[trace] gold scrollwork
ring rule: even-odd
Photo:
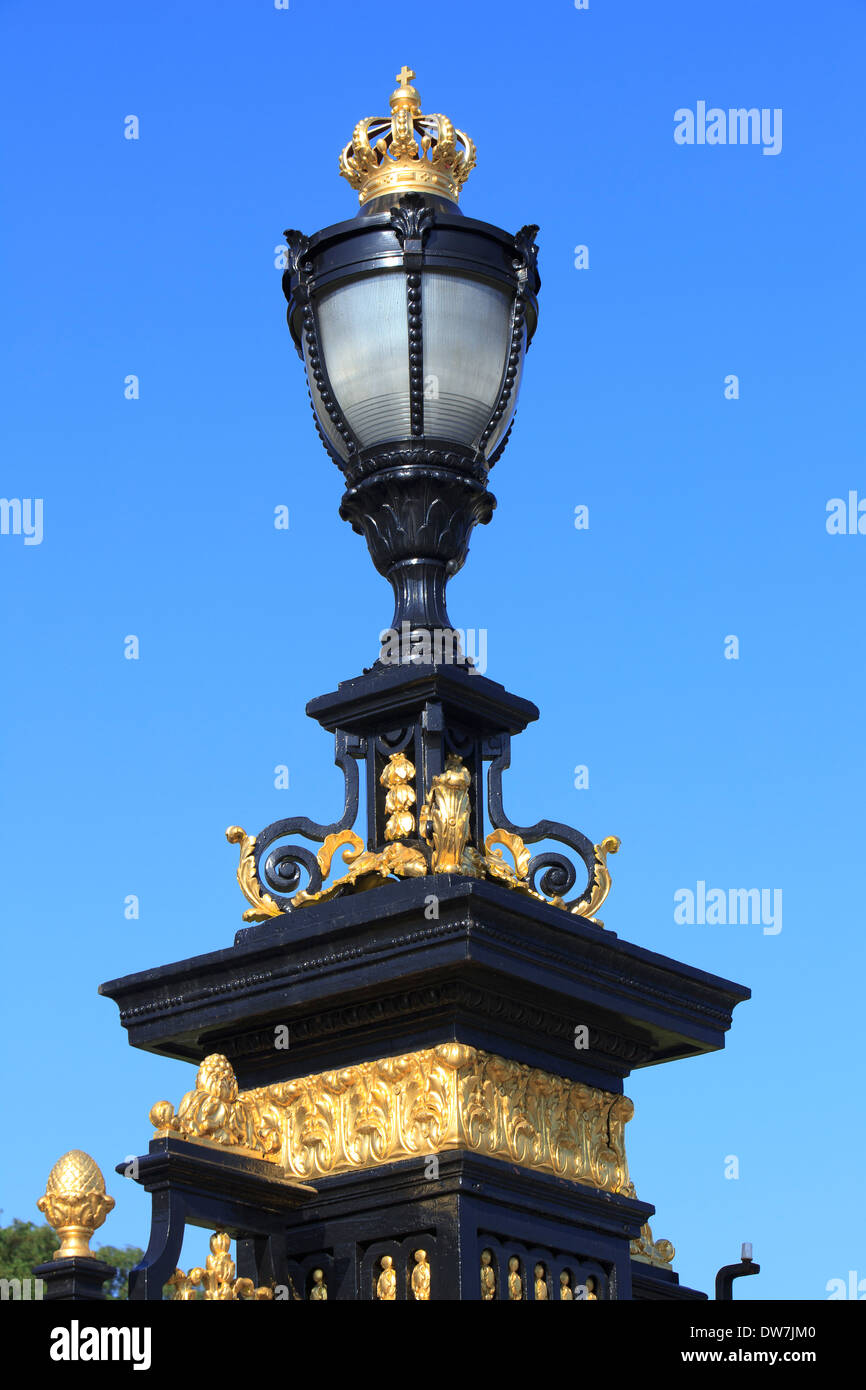
[[[517,884],[527,879],[530,851],[520,837],[504,830],[498,829],[488,834],[485,840],[485,859],[488,870],[494,877],[501,877],[505,882]],[[502,846],[509,850],[513,859],[513,869],[504,863]]]
[[[389,814],[385,834],[390,843],[379,853],[366,850],[360,837],[349,829],[328,836],[317,854],[317,861],[324,881],[329,874],[334,853],[343,845],[343,862],[350,867],[349,872],[326,888],[313,892],[301,891],[291,899],[293,908],[328,901],[341,895],[347,890],[362,891],[375,886],[389,877],[421,877],[428,872],[427,860],[422,852],[399,842],[398,837],[410,834],[414,828],[414,817],[410,809],[416,798],[411,783],[415,776],[414,764],[402,753],[391,755],[380,777],[380,783],[387,791],[385,807]]]
[[[587,892],[570,911],[582,917],[597,926],[603,927],[604,923],[597,919],[595,915],[608,896],[611,886],[611,876],[606,863],[607,855],[617,853],[622,842],[615,836],[609,836],[604,838],[600,844],[595,845],[595,864],[591,882]]]
[[[270,896],[263,891],[255,870],[255,852],[256,838],[247,834],[240,826],[231,826],[225,832],[228,843],[240,844],[240,854],[237,872],[237,880],[242,892],[253,907],[243,912],[243,921],[248,922],[263,922],[274,916],[280,915],[282,910]]]
[[[529,876],[530,852],[520,835],[498,828],[486,835],[482,852],[471,843],[471,773],[457,754],[447,754],[444,771],[434,776],[418,814],[418,834],[430,853],[403,841],[415,832],[415,765],[402,753],[391,754],[378,780],[386,790],[385,847],[379,851],[366,849],[360,837],[350,828],[328,835],[315,856],[323,882],[328,878],[336,852],[340,850],[348,872],[316,891],[301,890],[291,900],[292,908],[330,901],[348,892],[367,891],[390,877],[423,877],[430,873],[457,874],[490,879],[554,907],[567,908],[561,897],[546,898],[532,887]],[[255,872],[255,839],[236,826],[225,832],[229,841],[241,844],[238,883],[253,907],[243,914],[245,921],[263,921],[282,912],[260,883]],[[610,893],[611,879],[606,856],[619,851],[620,839],[610,835],[594,846],[594,859],[588,888],[569,911],[599,927],[605,924],[595,915]],[[506,861],[504,850],[508,850],[512,863]]]

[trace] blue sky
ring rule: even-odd
[[[357,202],[335,165],[357,119],[382,112],[401,63],[413,65],[424,108],[446,112],[478,142],[478,165],[460,199],[465,212],[509,228],[540,223],[541,312],[511,443],[491,478],[500,507],[449,590],[452,621],[488,630],[488,675],[540,704],[543,718],[515,743],[505,807],[522,824],[546,816],[622,838],[604,921],[622,937],[751,986],[723,1053],[634,1073],[628,1153],[639,1196],[656,1204],[655,1235],[673,1240],[682,1281],[710,1291],[715,1270],[751,1239],[763,1272],[748,1290],[755,1298],[824,1298],[828,1279],[866,1278],[866,1244],[849,1196],[862,1171],[863,778],[863,593],[866,535],[827,535],[827,502],[866,491],[863,445],[862,4],[732,0],[722,8],[669,3],[441,3],[416,23],[322,0],[136,6],[18,3],[4,5],[1,92],[7,211],[0,229],[8,268],[2,496],[44,500],[42,544],[1,535],[3,682],[4,1125],[0,1220],[31,1217],[52,1162],[71,1146],[94,1153],[118,1202],[102,1239],[146,1244],[148,1200],[112,1167],[147,1146],[150,1104],[188,1089],[192,1069],[130,1050],[101,980],[230,944],[243,908],[224,827],[235,822],[254,832],[281,815],[335,816],[340,790],[329,738],[304,717],[304,702],[369,665],[392,604],[362,542],[337,516],[342,480],[315,438],[301,368],[288,336],[274,250],[286,225],[310,231],[352,215]],[[674,112],[698,105],[782,109],[783,148],[675,144]],[[783,929],[675,923],[674,893],[697,885],[782,889]],[[289,531],[272,527],[277,505],[290,507]],[[140,920],[124,919],[126,895],[140,897]],[[140,638],[140,660],[123,659],[128,634]],[[289,790],[274,788],[275,765],[289,766]],[[127,115],[139,116],[140,139],[123,138]],[[123,398],[127,375],[139,376],[140,399]],[[589,530],[574,529],[575,506],[589,507]],[[589,767],[589,788],[574,789],[575,765]],[[575,270],[575,246],[589,247],[589,269]],[[739,637],[739,660],[724,659],[728,636]],[[724,1178],[727,1156],[739,1157],[739,1179]]]

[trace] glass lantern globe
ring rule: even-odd
[[[309,236],[288,231],[289,263],[283,278],[290,331],[303,362],[318,430],[326,448],[347,479],[340,513],[366,539],[376,568],[390,580],[395,596],[394,628],[412,632],[449,625],[444,598],[446,580],[464,564],[472,527],[489,521],[496,501],[486,489],[488,471],[504,449],[516,407],[525,354],[536,328],[539,281],[534,225],[513,234],[461,214],[457,196],[475,161],[474,144],[445,117],[422,115],[410,68],[402,68],[388,118],[362,120],[340,158],[341,172],[359,193],[359,215]]]

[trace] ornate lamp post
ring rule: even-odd
[[[308,703],[307,713],[332,735],[346,785],[342,813],[329,825],[291,816],[252,836],[232,825],[226,837],[241,850],[237,878],[249,905],[232,947],[106,983],[133,1045],[198,1064],[195,1083],[176,1107],[164,1100],[152,1107],[153,1140],[134,1171],[153,1199],[152,1235],[143,1263],[130,1276],[131,1299],[158,1298],[167,1279],[187,1296],[201,1271],[176,1270],[186,1223],[215,1229],[213,1296],[298,1297],[316,1301],[699,1299],[672,1271],[673,1245],[651,1235],[652,1207],[636,1197],[625,1154],[625,1128],[634,1110],[622,1087],[631,1070],[719,1048],[745,988],[621,941],[597,916],[612,884],[606,860],[620,845],[548,819],[522,827],[505,816],[502,786],[512,739],[539,715],[535,705],[466,667],[454,639],[445,604],[446,581],[464,562],[473,526],[489,520],[494,504],[486,480],[509,435],[526,351],[537,323],[535,226],[512,235],[459,213],[457,196],[474,163],[474,146],[444,115],[426,116],[404,66],[386,118],[360,121],[339,164],[360,197],[359,216],[308,237],[289,231],[290,263],[284,277],[290,331],[303,358],[318,432],[348,484],[340,506],[394,590],[397,654]],[[362,768],[366,781],[366,839],[356,833]],[[237,1279],[225,1235],[238,1239]],[[426,662],[415,658],[418,637],[429,638]]]
[[[475,164],[475,145],[444,115],[422,115],[412,70],[404,66],[390,100],[390,116],[360,121],[340,158],[340,172],[360,195],[360,215],[310,236],[287,230],[291,261],[283,279],[290,332],[305,364],[312,405],[322,443],[347,478],[340,513],[366,539],[374,564],[393,586],[400,660],[408,658],[414,634],[425,631],[439,640],[452,631],[445,604],[446,580],[464,564],[473,526],[489,522],[496,500],[486,489],[489,470],[505,448],[516,405],[524,358],[537,324],[536,226],[523,227],[515,236],[489,224],[462,216],[458,195]],[[445,640],[445,660],[460,656]]]

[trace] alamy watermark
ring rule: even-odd
[[[866,1300],[866,1278],[860,1278],[857,1270],[849,1270],[847,1282],[841,1278],[833,1278],[827,1281],[825,1288],[829,1301],[840,1300],[846,1300],[861,1301]]]
[[[866,535],[866,497],[860,498],[856,490],[849,490],[847,499],[839,498],[829,499],[826,504],[826,532],[831,535]]]
[[[777,935],[782,929],[782,889],[732,888],[727,890],[714,888],[708,890],[705,881],[698,881],[695,891],[685,888],[677,889],[674,894],[674,920],[676,924],[697,925],[762,925],[764,935]]]
[[[44,1296],[44,1281],[40,1278],[14,1278],[0,1278],[0,1301],[12,1300],[41,1301]]]
[[[416,665],[468,664],[468,670],[483,675],[487,668],[487,629],[413,629],[410,623],[404,619],[400,631],[391,627],[380,632],[380,662],[384,665]]]
[[[0,535],[23,536],[25,545],[40,545],[43,538],[43,499],[39,498],[34,499],[0,498]]]
[[[689,108],[678,108],[674,114],[674,141],[680,145],[762,145],[762,155],[778,155],[782,149],[782,108],[728,108],[708,107],[706,101],[698,100],[694,112]]]
[[[92,1362],[96,1361],[131,1362],[134,1371],[147,1370],[151,1367],[151,1347],[152,1331],[151,1327],[81,1326],[80,1319],[72,1319],[69,1327],[59,1326],[52,1329],[49,1356],[52,1361],[63,1362],[75,1361]]]

